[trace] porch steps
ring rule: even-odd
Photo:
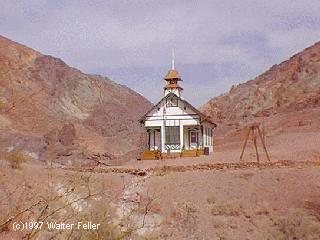
[[[204,155],[204,150],[200,149],[193,149],[191,150],[184,150],[180,153],[174,153],[170,152],[166,153],[162,153],[158,150],[145,150],[143,151],[141,156],[141,160],[149,160],[168,159],[173,159],[181,157],[196,157],[202,155]]]
[[[161,152],[157,150],[144,150],[141,157],[141,160],[153,160],[160,159],[161,157]]]
[[[199,156],[199,153],[197,149],[192,149],[194,150],[183,150],[181,153],[181,157],[195,157]]]

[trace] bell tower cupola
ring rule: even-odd
[[[164,88],[164,92],[165,96],[170,93],[174,93],[175,94],[179,97],[181,97],[181,93],[183,89],[183,88],[179,86],[179,81],[183,81],[182,80],[178,72],[175,68],[174,61],[174,52],[172,52],[172,67],[167,74],[164,79],[166,82],[166,84]]]

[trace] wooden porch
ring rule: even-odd
[[[202,149],[192,149],[190,150],[182,150],[182,152],[172,152],[162,153],[158,150],[145,150],[143,151],[141,156],[141,160],[152,160],[169,159],[173,159],[181,157],[197,157],[201,155],[204,155],[204,150]]]

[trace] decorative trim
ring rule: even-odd
[[[159,118],[155,119],[149,119],[145,121],[156,121],[163,120],[167,121],[172,120],[180,120],[178,121],[187,120],[198,120],[201,118],[192,118],[178,119],[168,119]]]
[[[172,115],[164,115],[167,116],[199,116],[199,114],[174,114]],[[149,115],[145,116],[148,117],[153,117],[155,116]]]
[[[160,103],[167,97],[171,95],[175,96],[176,97],[186,105],[192,110],[196,113],[201,117],[200,120],[202,122],[207,122],[212,125],[213,125],[214,128],[218,125],[216,124],[209,119],[208,118],[207,116],[202,113],[197,109],[185,100],[173,93],[170,93],[165,96],[156,104],[145,114],[139,119],[139,122],[144,124],[146,116],[157,107],[159,107]]]
[[[180,150],[180,144],[165,144],[165,149],[168,150]]]

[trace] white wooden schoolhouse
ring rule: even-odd
[[[208,154],[213,151],[213,131],[216,126],[210,119],[194,107],[182,97],[183,88],[179,84],[182,80],[178,72],[174,67],[174,59],[172,62],[172,68],[167,74],[164,79],[166,82],[164,89],[164,97],[147,112],[140,120],[146,129],[147,135],[147,148],[142,158],[148,159],[156,156],[155,152],[162,154],[175,153],[179,153],[183,156],[197,156],[201,154]]]

